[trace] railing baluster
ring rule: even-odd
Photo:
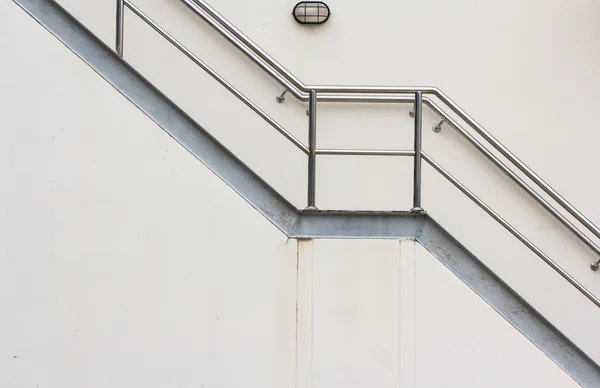
[[[317,97],[316,91],[311,90],[309,96],[309,132],[308,141],[309,145],[308,166],[308,200],[307,209],[316,209],[315,200],[316,169],[316,131]]]
[[[421,206],[421,161],[422,139],[422,92],[418,90],[415,94],[414,113],[414,167],[413,198],[413,207],[410,212],[422,213],[423,209]]]
[[[117,0],[116,3],[116,53],[121,57],[123,57],[123,50],[124,28],[124,0]]]

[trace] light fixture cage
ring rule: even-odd
[[[331,15],[330,7],[325,3],[321,1],[301,1],[295,5],[292,13],[296,21],[301,24],[322,24],[326,22]]]

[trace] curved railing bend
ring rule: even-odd
[[[591,233],[600,239],[600,229],[534,172],[439,89],[434,87],[339,86],[306,85],[298,79],[203,0],[180,0],[286,89],[277,98],[277,102],[283,102],[288,92],[300,101],[308,102],[309,124],[308,146],[295,137],[155,22],[128,0],[117,0],[116,52],[123,57],[124,17],[125,6],[128,8],[268,123],[308,156],[308,174],[307,209],[315,209],[316,155],[327,155],[409,156],[414,158],[413,191],[413,212],[422,214],[421,201],[421,163],[423,159],[493,218],[596,305],[600,308],[600,300],[481,200],[422,151],[422,108],[424,104],[442,118],[437,130],[443,122],[451,126],[488,159],[593,251],[600,256],[600,247],[526,182],[457,122],[453,117],[436,104],[435,99],[440,101],[523,173]],[[412,115],[414,119],[414,150],[380,150],[318,149],[316,145],[317,102],[414,103]],[[595,271],[600,267],[600,259],[590,266]]]

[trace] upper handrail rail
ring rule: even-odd
[[[463,129],[456,121],[445,112],[431,99],[423,96],[426,91],[416,90],[413,96],[393,96],[395,100],[388,100],[388,94],[376,102],[413,102],[415,131],[414,136],[414,150],[360,150],[316,149],[316,126],[317,90],[309,90],[309,142],[308,147],[286,130],[205,63],[128,0],[117,0],[116,52],[123,57],[124,9],[127,7],[234,95],[288,139],[308,156],[308,209],[315,209],[315,163],[317,155],[360,155],[383,156],[414,156],[413,208],[410,212],[425,213],[421,206],[421,163],[423,159],[505,228],[598,307],[600,307],[600,299],[586,288],[517,230],[422,151],[422,105],[426,105],[443,118],[442,122],[446,122],[454,128],[485,156],[596,253],[600,255],[600,248],[541,196],[468,132]],[[364,101],[365,94],[354,95],[341,94],[336,96],[330,94],[324,101]],[[359,90],[352,87],[340,87],[344,90]],[[592,265],[592,269],[596,270],[600,260]],[[268,64],[263,64],[262,68],[268,68]],[[327,87],[329,91],[337,87]],[[202,0],[192,0],[197,3]],[[372,98],[366,101],[373,102]]]
[[[203,0],[180,0],[184,3],[251,59],[291,92],[298,99],[302,101],[309,101],[308,93],[313,89],[317,94],[317,100],[330,101],[397,102],[408,102],[413,99],[405,96],[399,99],[392,95],[412,94],[418,91],[435,96],[440,100],[490,144],[547,194],[598,238],[600,238],[600,228],[584,215],[538,175],[481,125],[470,116],[442,91],[435,87],[399,87],[377,86],[339,86],[305,85],[288,70],[279,63],[208,4]],[[445,118],[447,122],[454,122],[449,116],[438,109],[438,114]],[[585,241],[599,256],[600,250],[597,246],[593,247]],[[538,197],[534,198],[548,210],[547,206]],[[431,106],[432,101],[424,97],[425,104]],[[390,95],[383,98],[372,95],[375,94],[386,94]],[[577,235],[582,238],[571,226],[565,225]],[[348,94],[359,94],[359,96],[344,96]]]

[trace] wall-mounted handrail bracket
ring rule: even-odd
[[[279,103],[283,103],[285,100],[285,95],[288,91],[286,88],[282,93],[276,96],[276,102]]]
[[[599,260],[595,262],[590,265],[590,268],[594,271],[598,271],[599,268],[600,270],[600,260]]]
[[[415,104],[413,103],[412,109],[408,112],[410,117],[413,118],[415,117]]]
[[[437,133],[441,132],[442,128],[442,125],[447,121],[443,118],[441,121],[436,124],[434,124],[432,128],[433,132]]]

